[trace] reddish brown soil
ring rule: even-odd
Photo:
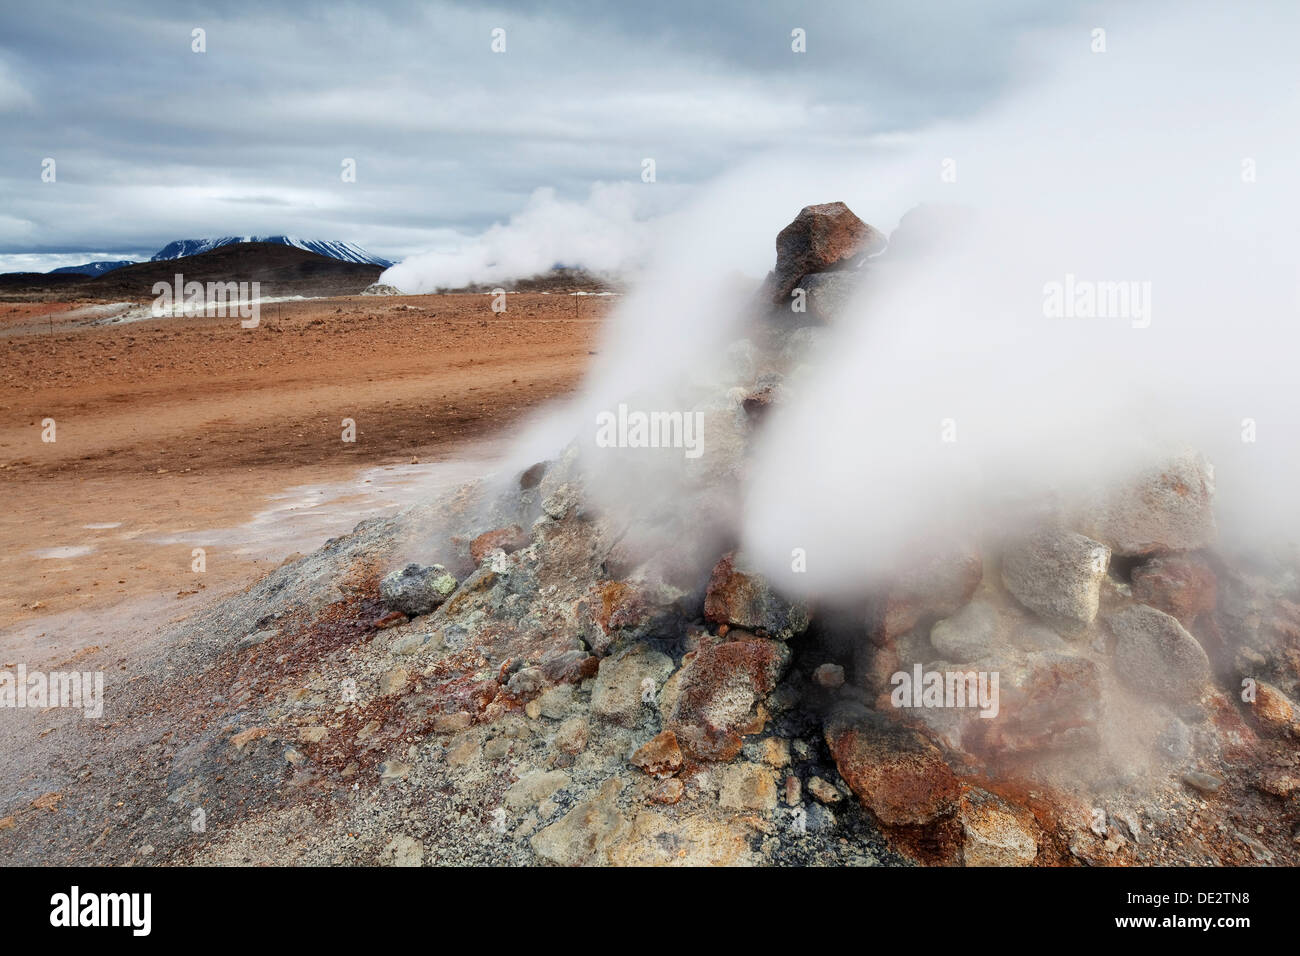
[[[492,313],[490,295],[347,297],[263,305],[260,328],[243,330],[237,318],[186,317],[97,326],[61,316],[73,304],[0,304],[0,627],[59,610],[96,610],[124,598],[152,595],[181,600],[197,589],[187,549],[161,549],[148,538],[185,529],[237,526],[266,505],[267,495],[300,484],[349,479],[363,467],[447,456],[575,386],[589,361],[600,323],[612,299],[520,293],[510,296],[505,314]],[[211,562],[203,584],[208,589],[248,578],[266,567],[250,560]],[[84,557],[36,558],[33,550],[89,545],[97,549]],[[57,441],[42,442],[42,419],[55,419]],[[356,421],[356,443],[341,441],[345,417]],[[116,524],[116,529],[86,529],[85,524]]]

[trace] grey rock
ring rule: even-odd
[[[985,602],[976,600],[970,602],[955,615],[935,623],[930,632],[930,641],[935,649],[945,660],[956,663],[965,663],[985,657],[990,653],[996,637],[998,620],[995,610]]]
[[[380,585],[381,599],[390,610],[400,611],[411,616],[426,614],[438,607],[453,593],[457,586],[456,578],[440,565],[423,566],[415,563],[410,563],[400,570],[392,572],[383,578]]]
[[[1062,530],[1049,530],[1039,532],[1012,544],[1003,556],[1002,573],[1004,584],[1013,596],[1028,609],[1048,618],[1060,618],[1089,623],[1095,619],[1099,605],[1101,584],[1109,564],[1111,552],[1106,546],[1081,534]]]
[[[1210,675],[1210,667],[1207,655],[1195,638],[1173,617],[1153,608],[1135,604],[1110,617],[1108,622],[1117,639],[1115,665],[1119,678],[1138,691],[1149,692],[1175,703],[1189,703],[1198,699]]]

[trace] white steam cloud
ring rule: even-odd
[[[522,210],[506,224],[496,224],[452,249],[427,252],[407,259],[385,271],[378,281],[415,295],[476,284],[503,283],[548,272],[558,265],[581,268],[601,277],[629,276],[641,266],[652,241],[654,220],[673,190],[643,183],[597,183],[584,201],[565,200],[548,187],[535,190]]]
[[[788,401],[769,418],[726,513],[746,548],[767,572],[817,595],[858,591],[928,535],[988,532],[1008,506],[1014,514],[1158,462],[1187,445],[1203,451],[1217,466],[1219,521],[1228,544],[1274,543],[1295,535],[1300,466],[1300,409],[1293,383],[1300,338],[1298,89],[1293,43],[1298,14],[1281,6],[1260,14],[1183,4],[1166,16],[1115,9],[1104,16],[1107,52],[1092,52],[1094,21],[1035,42],[1030,84],[978,121],[890,140],[871,155],[829,159],[769,155],[719,181],[687,209],[658,224],[642,282],[616,311],[597,367],[580,398],[525,438],[525,459],[580,434],[602,498],[651,521],[695,493],[687,465],[590,447],[596,413],[633,396],[642,408],[686,410],[710,406],[701,381],[725,388],[725,348],[755,308],[753,285],[738,287],[732,273],[760,277],[772,264],[772,237],[806,204],[839,200],[886,232],[917,202],[956,204],[969,213],[941,231],[939,247],[909,255],[907,224],[880,261],[869,266],[862,295],[831,329],[812,363],[791,376]],[[1090,313],[1081,290],[1128,295]],[[794,548],[807,551],[808,574],[788,574]],[[704,459],[722,451],[706,437]]]

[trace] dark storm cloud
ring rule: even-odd
[[[122,3],[99,6],[53,3],[5,6],[0,19],[0,269],[66,264],[94,253],[114,257],[149,253],[173,237],[277,232],[354,241],[392,258],[448,242],[511,216],[539,186],[580,201],[594,182],[638,182],[642,157],[654,157],[668,197],[772,148],[858,149],[875,136],[969,113],[992,101],[1015,74],[1025,31],[1066,18],[1074,8],[1006,0],[980,5],[922,3],[704,4],[675,0],[648,5],[560,2],[499,4]],[[344,184],[339,173],[345,157],[357,160],[357,182]],[[807,30],[807,53],[791,53],[791,29]],[[494,27],[506,29],[506,54],[489,49]],[[191,30],[206,30],[206,53],[191,52]],[[41,182],[42,160],[56,160],[57,182]]]

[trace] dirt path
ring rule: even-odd
[[[336,527],[399,504],[446,470],[437,463],[487,452],[467,449],[575,385],[585,368],[610,299],[522,293],[510,296],[506,314],[492,313],[489,296],[349,297],[268,305],[258,329],[242,330],[236,318],[181,318],[89,326],[77,304],[0,305],[0,628],[33,640],[81,622],[91,626],[106,609],[119,605],[169,615],[258,577],[293,551],[313,547]],[[204,547],[204,572],[194,572],[194,547]],[[41,441],[46,418],[55,421],[54,442]],[[355,442],[344,441],[344,418],[355,422]]]

